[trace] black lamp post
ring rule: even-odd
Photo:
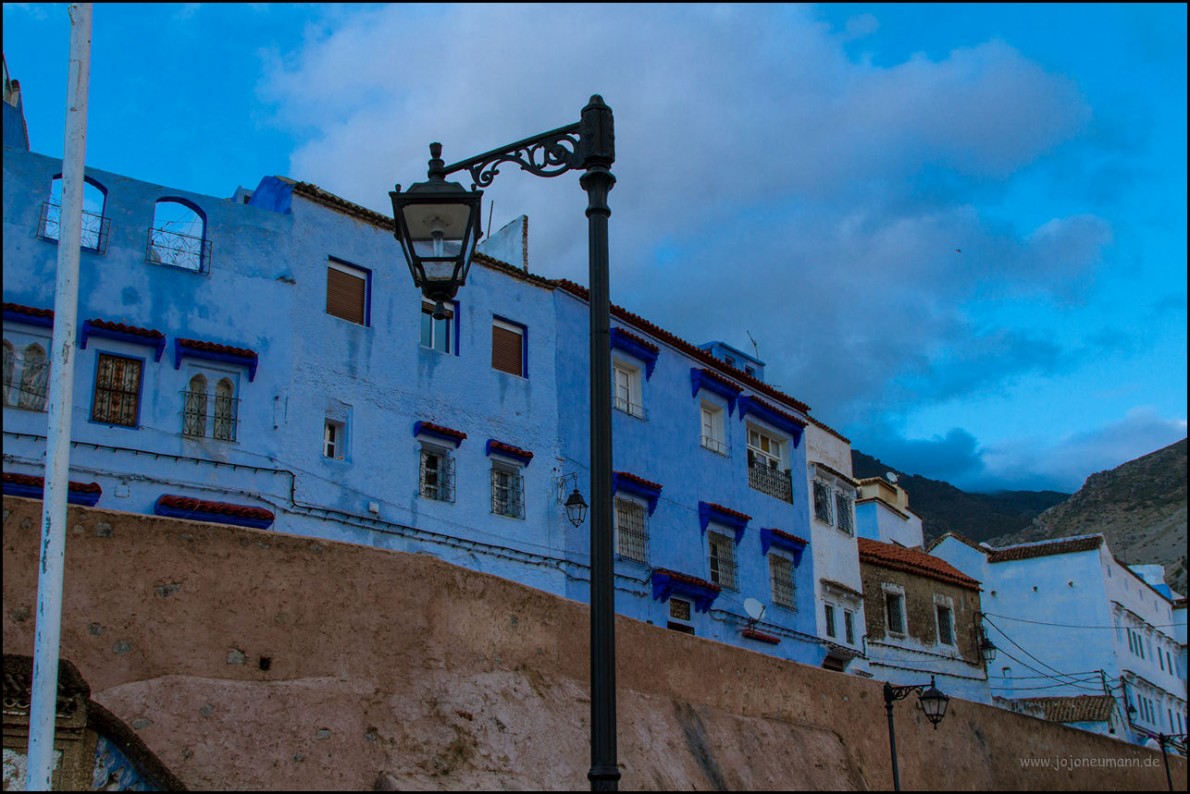
[[[904,699],[916,691],[919,695],[919,701],[927,718],[935,728],[945,715],[949,698],[934,686],[934,676],[928,685],[893,686],[886,682],[883,688],[883,693],[887,715],[894,786],[896,791],[901,791],[895,739],[893,716],[893,703],[897,700]]]
[[[596,94],[582,111],[580,121],[447,166],[440,160],[441,144],[432,144],[427,182],[415,184],[402,194],[399,184],[391,194],[396,233],[416,284],[435,305],[436,314],[446,311],[439,305],[452,298],[465,279],[479,234],[480,187],[489,186],[502,162],[514,163],[537,176],[553,177],[574,169],[584,169],[579,185],[588,193],[590,353],[591,599],[591,766],[588,775],[592,790],[617,790],[620,777],[616,754],[614,609],[612,523],[611,359],[607,196],[616,180],[609,170],[614,161],[614,128],[612,111]],[[466,169],[474,181],[471,192],[445,180],[445,176]]]

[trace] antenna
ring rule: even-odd
[[[491,225],[492,221],[492,217],[494,213],[494,199],[490,201],[489,212],[489,218],[487,231],[486,235],[490,240]]]
[[[747,598],[744,602],[744,608],[749,617],[749,629],[764,617],[766,607],[755,598]]]
[[[752,336],[750,332],[746,328],[746,333],[753,346],[754,350],[755,357],[759,360],[759,355],[758,346],[756,340]]]

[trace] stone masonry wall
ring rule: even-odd
[[[239,528],[82,508],[69,509],[62,648],[92,687],[92,697],[126,722],[191,789],[273,790],[388,789],[586,789],[589,764],[587,607],[512,582],[447,565],[433,558]],[[617,621],[618,740],[623,790],[744,789],[889,789],[893,787],[880,683],[800,665],[622,618]],[[1166,789],[1160,753],[958,699],[935,731],[908,699],[896,704],[897,746],[904,789]],[[4,498],[3,639],[6,653],[33,653],[41,502]],[[1185,789],[1185,764],[1174,758],[1174,786]]]

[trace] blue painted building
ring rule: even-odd
[[[928,552],[984,583],[983,622],[988,635],[1000,650],[989,671],[993,702],[1003,707],[1061,721],[1083,728],[1144,745],[1156,734],[1186,734],[1186,693],[1185,644],[1177,635],[1176,605],[1163,581],[1158,586],[1116,560],[1102,535],[1089,535],[995,548],[948,533],[930,545]]]
[[[584,602],[589,588],[588,526],[573,527],[561,504],[574,485],[589,495],[587,301],[584,287],[530,274],[524,254],[525,223],[514,223],[486,243],[447,317],[436,319],[411,283],[387,218],[307,184],[276,176],[222,200],[87,168],[70,461],[73,498],[111,509],[230,523],[434,556]],[[858,652],[831,655],[819,613],[814,548],[822,528],[811,521],[806,428],[829,441],[832,466],[849,457],[847,440],[809,417],[809,407],[763,381],[763,363],[749,358],[752,374],[715,356],[722,344],[699,348],[630,312],[613,309],[616,610],[633,618],[795,660],[845,669]],[[61,162],[29,151],[6,101],[4,168],[4,492],[38,496],[44,468],[48,371],[58,238]],[[857,558],[833,562],[829,581],[859,584]],[[854,548],[854,532],[847,531],[842,550]]]

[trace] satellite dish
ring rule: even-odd
[[[762,619],[765,613],[765,606],[755,598],[747,598],[744,602],[744,608],[753,623]]]
[[[891,483],[896,484],[898,480],[898,477],[896,473],[891,471],[886,473],[886,479]]]

